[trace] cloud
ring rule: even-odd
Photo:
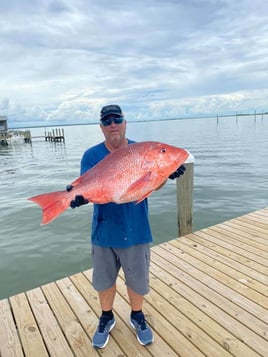
[[[100,106],[109,103],[119,103],[131,119],[153,119],[235,112],[246,112],[252,110],[267,110],[268,56],[268,2],[259,0],[254,1],[204,0],[178,1],[138,0],[133,3],[122,0],[109,1],[105,0],[68,0],[56,1],[34,0],[30,2],[17,0],[0,3],[0,114],[8,115],[10,123],[42,123],[62,121],[74,122],[89,122],[98,120]]]

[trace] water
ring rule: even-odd
[[[1,184],[0,211],[0,299],[35,287],[89,268],[91,264],[90,257],[90,229],[92,205],[87,205],[75,210],[68,210],[49,225],[40,227],[41,209],[26,198],[37,194],[61,189],[79,175],[80,158],[85,149],[101,141],[103,137],[98,125],[79,126],[65,127],[65,144],[46,142],[42,139],[34,139],[32,144],[16,144],[5,147],[0,145],[0,180]],[[128,123],[128,137],[138,141],[147,140],[161,141],[187,148],[195,156],[194,197],[194,231],[237,216],[268,206],[268,115],[263,118],[245,117],[235,118],[176,120],[154,122]],[[165,186],[149,198],[151,224],[154,236],[154,244],[175,238],[177,234],[176,217],[176,186],[174,181],[169,180]],[[35,128],[31,130],[33,136],[44,134],[44,128]]]

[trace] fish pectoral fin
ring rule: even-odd
[[[150,191],[147,193],[145,194],[147,195],[142,196],[137,202],[136,200],[136,204],[139,204],[141,202],[150,195],[153,191],[154,190]]]
[[[81,183],[81,176],[79,177],[74,181],[70,184],[74,187]]]
[[[142,190],[147,182],[151,180],[151,176],[152,174],[151,172],[147,172],[146,174],[134,182],[129,186],[127,190],[124,194],[124,196],[130,196],[133,194],[134,196],[136,192]],[[138,203],[140,202],[148,196],[151,192],[150,193],[146,193],[141,199],[139,199]]]

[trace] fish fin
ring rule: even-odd
[[[145,195],[137,201],[136,200],[136,204],[139,204],[141,202],[150,195],[153,191],[154,190],[150,191],[147,193],[145,194],[147,195]]]
[[[150,180],[151,178],[152,173],[150,171],[129,186],[127,190],[124,194],[124,196],[131,196],[131,195],[136,193],[136,191],[141,190],[144,186],[145,182]],[[141,202],[144,199],[149,195],[152,191],[148,193],[147,193],[140,199],[139,199],[137,203]]]
[[[42,221],[41,225],[43,225],[47,224],[53,220],[69,207],[69,200],[63,198],[67,195],[65,191],[57,191],[55,192],[47,193],[31,197],[28,200],[32,201],[38,204],[42,209],[43,216],[42,217]]]
[[[70,184],[74,187],[81,183],[82,182],[82,178],[83,174],[82,176],[78,177],[78,178]]]

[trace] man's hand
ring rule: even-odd
[[[184,173],[186,169],[184,165],[181,165],[176,171],[169,176],[169,179],[173,179],[172,180],[179,177],[184,174]]]
[[[82,205],[89,203],[90,202],[81,195],[76,195],[74,201],[73,199],[70,203],[70,207],[73,209]]]
[[[70,207],[74,209],[75,208],[88,203],[90,202],[81,195],[76,195],[74,201],[73,199],[70,203]],[[73,186],[70,184],[69,183],[66,187],[66,191],[69,192],[73,189]]]

